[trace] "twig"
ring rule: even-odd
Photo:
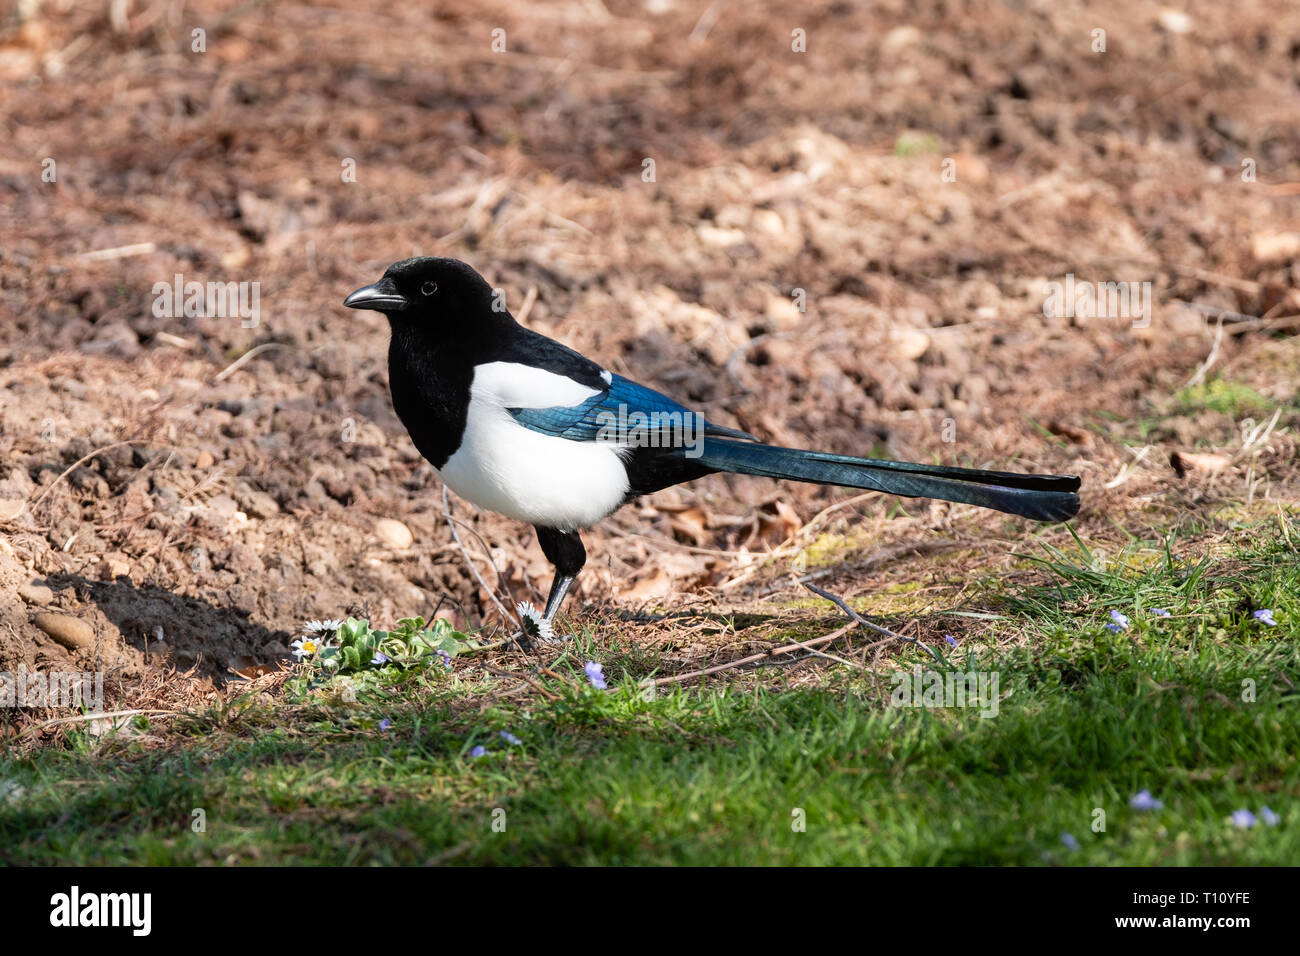
[[[528,195],[516,189],[511,189],[510,192],[521,199],[527,204],[539,209],[553,224],[577,230],[589,237],[595,237],[591,230],[579,223],[553,212],[539,201]]]
[[[131,445],[147,445],[152,444],[165,445],[165,443],[152,439],[136,439],[121,441],[96,449],[80,458],[67,468],[53,481],[46,488],[39,496],[29,502],[24,501],[23,506],[14,514],[4,518],[0,518],[0,522],[7,521],[14,521],[25,513],[31,511],[44,500],[57,485],[73,471],[83,463],[109,450],[119,447]]]
[[[237,359],[215,377],[214,383],[222,382],[258,354],[275,348],[293,350],[297,347],[291,345],[271,342],[254,347]]]
[[[853,621],[829,634],[803,642],[796,642],[778,648],[774,648],[723,664],[669,677],[653,679],[648,686],[657,686],[680,682],[698,677],[706,676],[760,661],[769,658],[802,650],[811,651],[815,645],[830,643],[859,626],[860,621]]]
[[[100,712],[80,714],[67,717],[53,719],[26,729],[22,734],[33,734],[47,727],[69,723],[80,722],[103,719],[139,715],[164,716],[175,716],[177,711],[145,709],[130,709],[108,712]]]
[[[1135,457],[1134,461],[1124,463],[1115,477],[1103,486],[1108,489],[1120,486],[1129,480],[1135,472],[1137,468],[1145,463],[1152,446],[1148,445],[1136,452],[1130,447],[1126,447],[1127,451]]]
[[[1223,315],[1220,315],[1216,322],[1216,332],[1212,348],[1206,359],[1193,376],[1186,384],[1187,387],[1195,386],[1203,381],[1209,369],[1218,358],[1223,334]]]
[[[442,490],[442,503],[445,517],[454,540],[459,548],[466,565],[480,586],[488,595],[506,620],[512,621],[522,629],[523,625],[512,613],[508,611],[495,594],[493,589],[489,588],[473,563],[456,528],[456,523],[451,514],[447,493],[447,488],[444,482]]]
[[[560,696],[550,691],[532,678],[527,675],[515,672],[501,670],[484,664],[484,669],[495,676],[507,678],[524,680],[536,690],[552,701],[561,699]]]
[[[879,633],[913,645],[923,650],[937,662],[943,664],[943,660],[938,654],[915,638],[906,637],[874,623],[859,614],[851,608],[840,598],[810,583],[804,583],[804,587],[822,597],[833,602],[853,620]]]
[[[88,261],[96,261],[113,260],[135,256],[151,254],[157,250],[154,242],[144,242],[111,248],[102,249],[81,253],[78,258]]]
[[[719,0],[714,0],[701,15],[689,35],[689,40],[698,42],[705,40],[722,14],[725,4]]]
[[[525,324],[534,304],[538,296],[538,287],[535,285],[530,285],[526,293],[518,315],[516,317],[516,321],[520,324]]]

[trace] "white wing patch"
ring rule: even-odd
[[[629,488],[629,479],[615,445],[579,442],[538,433],[518,423],[506,409],[515,408],[573,407],[600,393],[562,375],[515,363],[495,362],[476,367],[464,433],[460,445],[441,471],[443,479],[457,494],[479,506],[520,521],[565,530],[586,528],[620,507]]]
[[[600,393],[564,375],[518,363],[494,362],[476,366],[471,388],[471,401],[480,400],[489,404],[497,404],[504,408],[563,408],[575,406]]]

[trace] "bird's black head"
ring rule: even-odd
[[[493,309],[494,293],[488,283],[468,264],[452,258],[418,257],[393,263],[379,281],[355,291],[342,303],[350,308],[375,310],[384,313],[394,325],[411,325],[448,336],[489,332],[487,325],[513,321],[505,311]]]

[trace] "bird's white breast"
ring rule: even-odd
[[[615,445],[574,441],[538,433],[519,424],[506,409],[577,406],[598,392],[562,375],[515,363],[495,362],[476,367],[462,442],[440,471],[445,483],[460,496],[481,507],[524,522],[566,530],[582,529],[600,520],[621,505],[630,485]]]

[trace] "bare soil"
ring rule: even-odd
[[[124,700],[178,668],[203,689],[284,661],[303,620],[363,614],[381,625],[437,607],[468,625],[503,625],[449,533],[436,472],[416,454],[388,402],[385,319],[341,307],[343,296],[409,254],[456,255],[486,274],[525,323],[770,442],[841,452],[1082,475],[1084,505],[1075,529],[1103,545],[1176,527],[1212,528],[1229,509],[1296,502],[1296,386],[1300,371],[1300,8],[1284,0],[1184,4],[920,3],[440,3],[436,10],[362,0],[321,4],[38,0],[11,7],[0,23],[0,670],[104,666]],[[682,669],[753,646],[792,621],[832,616],[806,607],[791,570],[850,597],[919,587],[921,604],[880,604],[881,613],[932,614],[958,605],[981,574],[1020,574],[1011,555],[1067,533],[951,504],[857,496],[839,490],[718,476],[644,499],[585,536],[591,557],[569,612],[640,640],[679,647]],[[453,500],[469,552],[489,586],[537,601],[550,577],[531,530]],[[1152,322],[1044,315],[1045,284],[1070,274],[1084,282],[1151,282]],[[261,318],[156,316],[154,286],[183,280],[260,283]],[[31,623],[45,609],[89,622],[95,640],[71,649]],[[712,626],[706,640],[683,619],[646,611],[740,613],[755,637]]]

